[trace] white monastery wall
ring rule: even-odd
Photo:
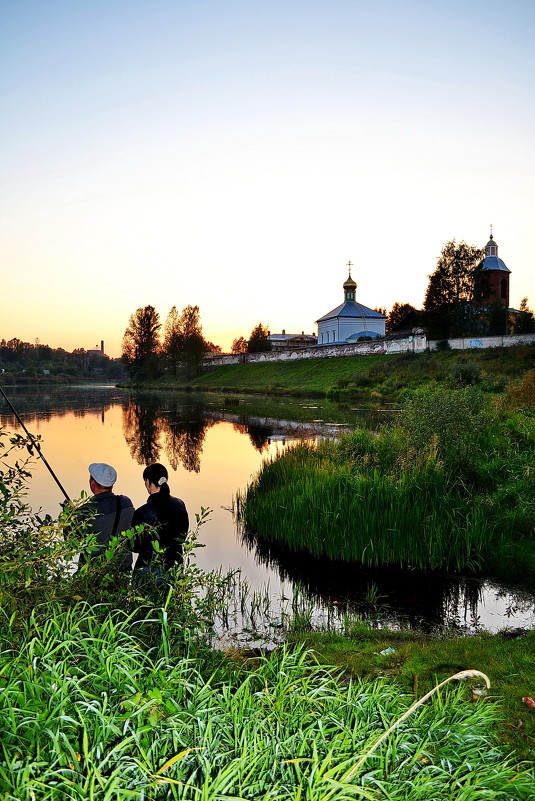
[[[351,344],[334,344],[260,353],[228,354],[214,355],[206,358],[203,363],[204,367],[208,369],[224,365],[248,363],[259,363],[345,356],[383,354],[391,354],[407,352],[421,353],[428,349],[432,350],[436,349],[437,341],[428,341],[424,334],[414,334],[402,339],[382,340],[377,340]],[[535,342],[535,334],[465,338],[448,340],[451,349],[460,350],[480,348],[507,347],[520,344],[529,344]]]
[[[522,335],[495,336],[491,337],[472,337],[452,339],[448,340],[450,347],[455,350],[461,350],[487,348],[502,347],[509,347],[514,345],[529,344],[535,342],[535,334],[526,334]],[[430,350],[436,349],[437,341],[429,341],[428,344]]]

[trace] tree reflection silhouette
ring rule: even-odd
[[[202,413],[191,415],[192,410],[190,407],[187,419],[178,419],[173,415],[172,420],[166,417],[163,421],[164,445],[166,455],[172,468],[176,470],[180,462],[186,471],[199,473],[201,465],[201,456],[207,429],[214,425],[215,421],[207,419]],[[193,407],[194,411],[199,407]]]
[[[273,433],[272,428],[252,423],[245,422],[241,423],[234,422],[233,427],[237,432],[248,435],[253,446],[257,451],[261,453],[268,448],[269,440]]]
[[[159,460],[162,448],[172,469],[176,470],[180,464],[189,472],[200,472],[201,456],[207,429],[214,425],[216,421],[207,418],[201,406],[195,404],[187,405],[174,402],[167,404],[165,409],[161,409],[158,402],[144,397],[138,401],[131,400],[123,408],[123,431],[133,459],[140,465],[146,465]]]
[[[161,431],[161,418],[157,410],[154,406],[144,403],[129,401],[123,409],[123,433],[133,459],[140,465],[150,464],[159,460],[160,447],[159,438]]]

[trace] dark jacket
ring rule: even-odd
[[[93,495],[79,510],[79,518],[83,520],[89,518],[93,512],[97,513],[88,523],[89,530],[96,534],[96,546],[91,553],[92,557],[103,553],[109,544],[112,535],[117,536],[131,527],[134,510],[132,502],[127,496],[115,494],[110,490]],[[132,565],[132,554],[126,539],[123,546],[123,553],[121,566],[122,570],[130,570]],[[86,561],[83,554],[79,562],[80,566]]]
[[[160,491],[149,496],[147,503],[135,510],[132,522],[133,526],[146,523],[157,529],[157,536],[148,532],[136,537],[134,541],[133,550],[139,554],[134,570],[148,566],[154,559],[156,555],[152,546],[152,540],[157,539],[163,551],[163,563],[166,570],[182,562],[182,549],[189,527],[189,520],[187,511],[183,501]]]

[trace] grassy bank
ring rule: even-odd
[[[152,384],[153,387],[170,387],[231,392],[253,392],[315,396],[348,397],[376,396],[381,397],[401,397],[406,390],[431,383],[438,383],[445,386],[476,384],[487,392],[502,392],[509,380],[521,377],[526,371],[535,368],[535,346],[518,346],[509,348],[497,348],[481,350],[408,353],[395,355],[357,356],[224,366],[215,368],[193,379],[180,376],[174,378],[167,376]]]
[[[309,632],[293,634],[290,641],[313,650],[319,662],[339,668],[348,676],[370,679],[385,677],[393,681],[407,694],[419,697],[430,689],[435,683],[467,666],[478,666],[488,674],[492,683],[488,696],[499,699],[500,717],[498,728],[500,741],[522,758],[532,761],[535,750],[535,711],[523,699],[535,695],[535,632],[491,634],[482,634],[472,637],[462,637],[453,635],[429,636],[413,631],[390,631],[382,629],[373,630],[364,624],[350,623],[346,634]],[[380,654],[390,648],[390,653]]]
[[[259,799],[340,801],[351,798],[413,801],[455,797],[464,801],[529,799],[535,790],[534,777],[498,748],[498,722],[503,713],[500,703],[489,698],[473,704],[469,687],[449,684],[395,727],[414,702],[414,688],[406,691],[390,678],[348,677],[316,664],[302,648],[283,648],[271,655],[240,663],[221,656],[218,664],[190,658],[176,647],[182,640],[176,622],[162,610],[153,610],[150,624],[137,616],[78,603],[70,609],[49,608],[46,618],[36,609],[27,620],[16,615],[2,621],[0,788],[5,799],[52,801],[63,798],[114,801],[118,799]],[[375,751],[374,746],[390,727],[394,729]],[[467,684],[482,680],[475,675]]]
[[[530,724],[504,747],[503,696],[510,697],[511,709],[530,682],[526,675],[532,637],[521,640],[527,648],[493,653],[490,639],[480,638],[480,651],[467,651],[455,640],[446,660],[444,647],[407,664],[400,672],[390,656],[380,665],[381,642],[388,640],[401,655],[405,644],[347,621],[344,639],[325,634],[311,643],[323,662],[337,665],[336,669],[322,666],[301,643],[277,648],[273,654],[215,653],[205,644],[217,611],[220,615],[224,579],[214,574],[203,574],[194,564],[195,531],[187,541],[183,566],[168,576],[166,588],[155,597],[132,585],[120,570],[114,545],[73,576],[67,566],[81,548],[90,555],[93,541],[76,530],[71,510],[66,507],[59,521],[41,521],[24,503],[24,490],[29,474],[22,463],[7,469],[0,465],[0,689],[0,795],[8,801],[59,801],[64,798],[97,801],[177,799],[181,801],[270,800],[346,801],[351,798],[398,801],[440,799],[528,801],[535,791],[535,778],[527,765],[519,765],[532,736]],[[426,700],[431,685],[465,669],[493,674],[500,658],[502,674],[516,670],[516,681],[503,682],[490,696],[474,704],[469,685],[484,679],[472,673],[461,683],[448,683]],[[0,451],[4,457],[21,449],[25,441],[0,433]],[[416,670],[418,682],[409,685],[406,678]],[[410,712],[417,697],[423,703]]]
[[[246,492],[237,497],[241,522],[250,539],[283,545],[296,552],[304,550],[316,557],[356,562],[369,566],[396,565],[407,568],[494,573],[499,576],[532,579],[535,569],[533,453],[535,449],[535,418],[527,405],[535,383],[532,372],[496,407],[477,389],[446,390],[438,387],[414,393],[393,425],[383,427],[377,435],[364,430],[318,446],[302,445],[265,464]]]

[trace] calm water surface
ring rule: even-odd
[[[133,395],[106,385],[52,388],[5,387],[5,391],[32,434],[41,434],[43,453],[71,498],[78,498],[82,490],[88,491],[88,464],[98,460],[115,465],[119,476],[115,491],[128,495],[136,507],[147,500],[141,475],[144,465],[157,460],[169,467],[171,492],[185,500],[192,521],[202,507],[211,509],[209,520],[201,529],[199,540],[205,547],[197,550],[197,562],[202,569],[238,569],[242,595],[255,599],[255,607],[265,609],[263,620],[249,620],[249,630],[270,627],[275,631],[284,612],[300,611],[319,623],[329,620],[335,626],[345,611],[355,612],[380,625],[405,625],[427,629],[450,627],[468,633],[482,630],[497,631],[504,628],[535,628],[535,599],[532,594],[505,587],[497,582],[386,570],[360,570],[344,564],[329,564],[312,558],[264,548],[237,531],[232,510],[236,491],[244,489],[264,461],[300,439],[331,437],[362,423],[378,427],[389,411],[340,407],[326,401],[263,399],[232,396],[196,396],[186,393]],[[41,460],[36,460],[28,498],[33,508],[57,516],[62,495]],[[19,426],[4,404],[0,408],[0,425],[18,432]],[[244,620],[236,620],[236,636],[251,640],[251,633],[240,634]],[[297,603],[294,588],[301,587],[302,599]]]

